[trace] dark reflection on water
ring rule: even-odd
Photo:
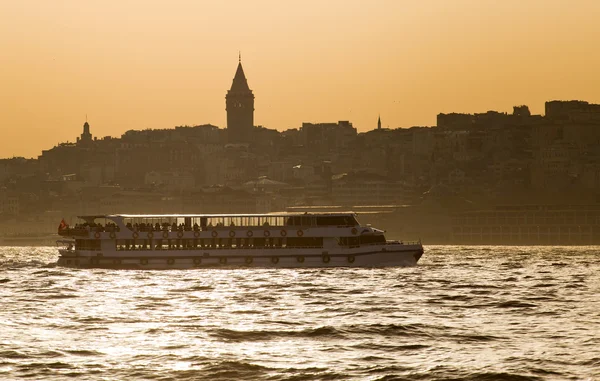
[[[593,380],[600,377],[600,258],[597,247],[580,248],[542,247],[428,247],[417,268],[296,270],[265,269],[142,271],[79,270],[54,267],[57,256],[53,248],[0,248],[0,379],[62,380],[68,378],[86,379],[211,380],[535,380]]]

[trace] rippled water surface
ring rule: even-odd
[[[412,268],[297,270],[255,269],[214,269],[147,271],[83,270],[55,267],[57,255],[53,248],[0,248],[0,379],[64,380],[68,378],[98,380],[180,380],[185,379],[236,380],[600,380],[600,248],[530,247],[471,247],[439,246],[427,248],[418,266]]]

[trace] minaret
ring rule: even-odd
[[[249,87],[242,67],[240,55],[236,72],[230,89],[227,93],[226,98],[227,124],[228,138],[230,142],[248,142],[254,125],[253,119],[254,105],[254,95]]]
[[[79,142],[84,144],[92,141],[92,136],[90,132],[90,127],[87,121],[87,117],[86,116],[86,121],[83,126],[83,132],[80,137],[79,140]]]
[[[380,115],[378,116],[377,129],[380,130],[381,128],[381,122]]]

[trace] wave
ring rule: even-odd
[[[473,288],[478,289],[498,289],[503,288],[503,286],[499,286],[488,284],[457,284],[450,286],[450,288],[457,289],[469,289]]]
[[[172,305],[168,303],[154,302],[156,303],[146,303],[135,306],[134,310],[152,310],[157,308],[166,307],[171,307]]]
[[[541,381],[545,379],[537,376],[528,375],[524,375],[516,373],[498,372],[466,372],[455,369],[437,369],[437,372],[434,367],[434,370],[426,373],[419,373],[411,372],[409,377],[397,377],[399,378],[385,376],[376,380],[380,381],[387,380],[424,380],[447,381]],[[381,369],[381,372],[385,372],[394,371],[394,367],[389,367]]]
[[[414,324],[381,324],[359,325],[352,325],[347,328],[347,333],[358,334],[371,334],[389,336],[430,336],[430,333],[425,331],[432,327],[424,324],[412,323]]]
[[[189,348],[189,345],[165,345],[167,346],[160,347],[160,349],[167,350],[173,350],[180,349]]]
[[[7,350],[5,351],[0,351],[0,358],[13,359],[24,359],[32,357],[28,355],[14,350]]]
[[[325,326],[300,330],[237,330],[221,328],[209,333],[211,336],[226,340],[235,341],[256,341],[271,340],[279,338],[320,338],[343,339],[357,334],[361,334],[389,336],[432,336],[424,330],[428,327],[420,324],[409,324],[405,325],[393,324],[373,324],[369,325],[349,325],[336,328],[331,326]]]
[[[498,308],[502,309],[519,308],[534,308],[539,307],[535,304],[529,303],[513,300],[509,300],[511,301],[495,302],[484,303],[476,304],[470,304],[462,305],[461,308],[474,309],[481,309]]]
[[[106,319],[94,317],[92,317],[86,316],[88,317],[83,317],[75,318],[73,319],[77,322],[84,323],[99,323],[106,322]]]
[[[53,267],[57,264],[40,260],[34,260],[14,261],[10,260],[8,261],[0,262],[0,269],[11,269],[34,268],[44,268]]]
[[[205,366],[202,370],[205,379],[214,380],[252,379],[257,379],[271,371],[273,369],[264,366],[252,364],[247,362],[239,361],[221,361]],[[199,372],[197,371],[189,371],[191,376],[197,376]],[[180,374],[180,376],[185,376],[184,374]]]
[[[41,362],[23,363],[16,365],[24,370],[37,370],[58,369],[72,369],[76,367],[71,364],[64,362],[56,361],[58,362]]]
[[[50,295],[46,295],[40,298],[40,300],[44,300],[63,299],[69,299],[78,298],[79,296],[80,295],[67,294],[57,293],[59,294]]]
[[[81,356],[102,356],[105,354],[103,353],[98,351],[90,350],[61,350],[64,352],[72,355]]]
[[[210,335],[221,339],[233,341],[255,341],[270,340],[278,338],[295,337],[314,338],[319,337],[341,338],[345,337],[341,332],[332,327],[327,326],[311,329],[306,329],[297,331],[275,330],[257,330],[247,331],[227,329],[218,329],[210,333]]]
[[[261,315],[263,312],[259,310],[234,310],[230,312],[233,314],[239,315],[238,314],[242,315],[246,314],[253,315]]]
[[[440,300],[455,301],[468,301],[473,299],[473,298],[467,295],[440,295],[436,298]]]
[[[538,306],[535,304],[522,302],[520,301],[510,300],[512,301],[501,302],[494,305],[498,308],[533,308]]]
[[[393,352],[406,351],[408,352],[412,351],[416,351],[432,347],[430,345],[418,344],[412,344],[398,345],[375,343],[359,343],[361,344],[353,345],[351,348],[362,350],[377,350]]]
[[[511,373],[503,372],[479,372],[467,374],[464,378],[442,378],[439,380],[456,381],[462,380],[467,381],[539,381],[543,380],[541,377]]]
[[[491,341],[504,340],[504,338],[496,336],[490,335],[449,335],[450,338],[453,338],[460,342],[487,342]]]

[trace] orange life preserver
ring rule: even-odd
[[[270,235],[270,231],[269,230],[265,230],[264,232],[264,236],[267,237],[271,236]]]
[[[229,235],[231,238],[235,237],[236,234],[235,231],[231,230],[229,233]]]
[[[347,258],[348,262],[350,263],[354,263],[355,261],[355,256],[353,255],[349,255]]]
[[[153,236],[153,232],[149,232],[147,236],[149,239],[153,239],[154,235]]]
[[[253,232],[249,230],[246,235],[248,236],[246,237],[252,237],[253,236]]]
[[[111,239],[115,239],[116,237],[116,236],[115,232],[110,232],[110,237]]]
[[[139,236],[138,232],[133,232],[133,233],[132,235],[134,239],[137,239]]]
[[[181,231],[180,230],[177,234],[178,237],[181,238],[182,238],[184,233]]]
[[[297,236],[300,237],[304,236],[303,235],[303,231],[302,230],[298,230],[297,232]]]
[[[280,235],[282,236],[286,236],[287,235],[287,231],[283,229],[283,230],[280,231]]]
[[[329,263],[330,261],[330,256],[326,254],[322,256],[322,259],[324,263]]]
[[[279,257],[273,257],[272,256],[271,261],[273,264],[277,264],[279,261]]]
[[[200,232],[199,231],[195,231],[194,233],[194,237],[198,238],[200,236]]]
[[[351,232],[352,232],[353,235],[356,235],[357,233],[357,229],[356,228],[352,228]]]
[[[213,230],[211,234],[213,238],[216,238],[218,236],[218,232],[214,230]]]
[[[96,232],[94,236],[97,240],[98,239],[101,237],[101,234],[98,232]]]
[[[169,233],[166,231],[162,233],[164,234],[162,235],[164,239],[167,239],[169,237]]]

